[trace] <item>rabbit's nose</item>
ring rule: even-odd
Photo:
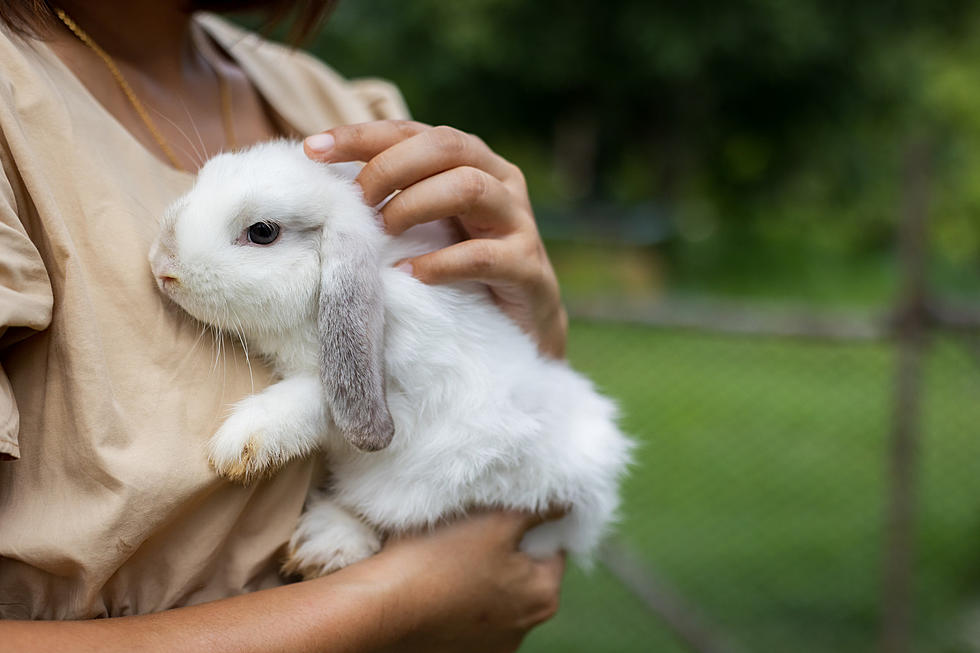
[[[179,285],[179,280],[177,277],[169,275],[158,275],[157,278],[157,283],[161,290],[166,291],[171,288],[175,285]]]
[[[171,265],[166,265],[159,269],[154,269],[154,275],[156,284],[161,292],[169,296],[181,285],[180,279],[175,270]]]

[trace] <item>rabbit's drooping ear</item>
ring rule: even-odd
[[[351,445],[365,451],[377,451],[389,445],[394,433],[394,424],[386,404],[383,350],[384,310],[378,264],[367,244],[348,234],[324,234],[321,246],[322,268],[318,312],[318,327],[321,346],[320,359],[322,380],[334,422]]]

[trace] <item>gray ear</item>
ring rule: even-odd
[[[324,236],[321,247],[322,267],[318,313],[318,327],[320,339],[320,374],[334,422],[351,445],[365,451],[377,451],[388,446],[394,434],[394,425],[386,404],[383,351],[383,332],[384,310],[378,264],[365,244],[348,235],[334,234]]]

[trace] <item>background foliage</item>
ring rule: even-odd
[[[605,0],[344,1],[310,48],[344,75],[388,77],[400,87],[418,120],[474,131],[525,171],[543,234],[570,304],[611,299],[621,307],[648,306],[676,298],[871,311],[891,305],[900,282],[894,244],[902,199],[902,160],[910,145],[925,143],[931,161],[930,278],[942,294],[975,303],[980,287],[980,6],[967,0]],[[578,320],[571,326],[570,359],[622,405],[625,426],[641,442],[636,469],[626,485],[622,535],[668,588],[674,588],[740,651],[866,651],[874,648],[880,621],[883,531],[896,358],[894,341],[825,342],[760,336],[748,337]],[[980,475],[976,475],[980,339],[946,335],[932,340],[925,354],[913,580],[912,650],[940,653],[980,651],[980,577],[976,541],[980,528]],[[667,627],[601,565],[591,575],[570,571],[558,619],[531,634],[527,651],[681,651]]]
[[[720,291],[765,297],[790,295],[839,302],[880,302],[890,294],[888,265],[899,191],[901,152],[911,139],[928,139],[938,153],[940,183],[933,223],[937,248],[937,276],[951,288],[971,288],[980,249],[980,32],[980,9],[968,0],[793,0],[676,1],[494,0],[387,2],[380,0],[347,0],[311,48],[347,76],[383,76],[398,83],[418,119],[435,124],[450,124],[478,134],[525,169],[545,234],[559,240],[600,234],[613,241],[638,245],[659,243],[661,286],[682,291]],[[791,289],[771,280],[785,274],[796,279]],[[849,290],[852,275],[864,279]]]

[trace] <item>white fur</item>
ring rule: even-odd
[[[315,491],[308,497],[305,509],[289,543],[289,555],[283,569],[289,573],[300,573],[306,577],[321,576],[368,557],[380,549],[380,538],[370,527],[333,501],[330,497]]]
[[[169,210],[151,254],[151,263],[162,289],[193,316],[231,332],[242,332],[250,346],[267,356],[283,380],[240,403],[208,445],[212,463],[220,474],[245,481],[320,447],[329,463],[331,496],[312,499],[293,538],[288,567],[310,576],[325,573],[373,553],[378,547],[377,535],[428,526],[478,505],[537,511],[556,505],[571,506],[568,516],[529,532],[522,548],[541,555],[561,549],[587,557],[614,516],[618,503],[618,483],[628,461],[631,444],[617,428],[615,406],[565,363],[540,356],[534,343],[494,303],[480,284],[426,285],[392,267],[396,262],[450,244],[449,230],[441,222],[422,225],[394,238],[383,233],[373,209],[365,206],[349,172],[309,161],[296,143],[280,141],[212,159],[201,171],[195,187]],[[318,374],[319,346],[316,311],[322,265],[320,240],[347,236],[375,258],[383,294],[385,390],[396,433],[388,448],[368,454],[353,447],[333,428]],[[245,228],[264,219],[282,225],[278,242],[260,247],[242,241]],[[161,283],[162,276],[174,276],[178,282]]]

